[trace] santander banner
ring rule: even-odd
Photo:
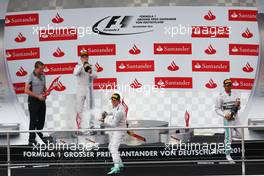
[[[74,94],[78,91],[75,84],[76,78],[73,74],[74,67],[80,62],[80,50],[88,50],[89,61],[98,77],[94,81],[94,90],[115,89],[123,84],[134,90],[144,89],[145,86],[152,86],[158,89],[174,91],[222,91],[222,80],[231,77],[234,82],[233,87],[239,91],[249,92],[252,88],[253,82],[257,68],[259,51],[258,30],[256,19],[257,12],[255,8],[225,7],[157,7],[150,8],[138,7],[136,8],[105,8],[75,9],[74,13],[70,10],[60,10],[40,11],[23,13],[19,12],[7,14],[5,20],[5,57],[7,61],[12,81],[18,94],[23,93],[22,88],[33,68],[35,61],[39,60],[45,63],[44,71],[48,83],[54,79],[54,75],[61,76],[60,84],[54,94]],[[77,18],[92,17],[76,22]]]
[[[39,59],[40,57],[40,49],[37,47],[33,47],[35,48],[23,48],[11,49],[7,49],[6,52],[6,60],[11,61],[18,60],[35,59]]]
[[[152,61],[145,60],[144,62],[143,60],[137,61],[129,61],[123,60],[125,61],[117,61],[116,64],[116,71],[119,72],[154,72],[154,60]]]
[[[227,11],[229,12],[228,13],[229,21],[257,21],[257,11],[255,10],[249,10],[235,9],[231,9]]]
[[[190,43],[154,43],[154,54],[192,54],[192,44]]]
[[[29,14],[21,14],[11,15],[7,15],[5,19],[5,26],[16,26],[33,25],[38,25],[39,23],[39,14],[37,13],[33,13]]]
[[[192,88],[192,78],[184,77],[155,77],[155,85],[159,88]]]
[[[197,7],[187,6],[172,6],[170,7],[114,7],[48,10],[38,11],[7,13],[5,18],[4,57],[15,92],[24,105],[27,101],[25,94],[25,84],[33,70],[36,61],[42,61],[44,65],[44,72],[47,86],[52,85],[53,90],[47,99],[47,116],[55,118],[47,118],[46,129],[66,129],[76,128],[75,120],[76,116],[76,98],[78,83],[74,69],[77,64],[82,64],[80,57],[81,50],[87,50],[89,56],[88,61],[92,66],[92,72],[97,75],[93,82],[94,98],[95,110],[107,110],[112,92],[119,92],[129,108],[128,115],[128,120],[157,120],[169,122],[176,126],[185,126],[184,122],[190,121],[190,126],[222,126],[222,118],[218,117],[213,108],[216,97],[223,89],[223,80],[231,77],[233,90],[241,96],[241,112],[246,104],[254,83],[260,54],[258,25],[257,20],[257,9],[253,7],[231,7],[201,6]],[[96,114],[95,119],[101,115]],[[57,119],[55,124],[53,119]]]
[[[109,55],[116,55],[116,45],[114,44],[94,44],[92,45],[78,45],[78,56],[80,56],[80,51],[83,50],[87,50],[89,55],[92,56]]]
[[[197,60],[193,60],[192,63],[192,68],[193,72],[229,72],[230,70],[230,65],[229,61],[211,61]]]
[[[57,74],[61,75],[66,74],[73,74],[74,67],[78,64],[76,63],[59,63],[57,64],[45,64],[45,68],[44,69],[45,75],[53,75]]]
[[[254,56],[258,56],[259,54],[259,45],[255,44],[229,44],[229,54],[232,55],[237,55]]]

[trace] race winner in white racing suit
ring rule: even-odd
[[[126,113],[124,108],[120,100],[120,95],[116,93],[114,93],[111,98],[113,109],[111,113],[104,112],[101,119],[99,120],[102,122],[101,126],[108,128],[126,128]],[[114,164],[114,168],[113,166],[108,174],[109,175],[119,173],[120,171],[124,166],[118,151],[120,145],[123,140],[124,136],[125,138],[126,131],[110,131],[109,138],[110,142],[108,148],[111,153]],[[109,118],[108,122],[105,122],[105,117]]]
[[[216,113],[220,116],[223,117],[224,122],[224,126],[235,126],[239,125],[239,121],[238,110],[240,110],[240,99],[231,89],[232,83],[230,79],[227,79],[223,81],[225,92],[219,94],[216,101],[215,108]],[[239,129],[235,128],[225,128],[225,151],[226,157],[228,161],[234,163],[234,162],[230,155],[231,151],[231,148],[232,138],[236,137],[237,138],[241,138],[241,135]]]
[[[91,111],[94,107],[94,103],[93,84],[93,80],[97,77],[96,70],[91,67],[93,66],[88,63],[88,53],[86,50],[82,50],[81,53],[81,59],[80,57],[81,62],[76,65],[73,72],[73,75],[75,75],[77,79],[77,104],[76,102],[77,108],[77,112],[76,121],[78,129],[83,128],[93,128],[94,126],[94,120],[95,122],[94,116]],[[88,108],[84,109],[85,101],[87,107]]]

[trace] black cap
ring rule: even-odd
[[[121,98],[119,94],[117,93],[115,93],[111,96],[111,100],[120,100]]]
[[[232,81],[229,79],[225,79],[223,82],[224,86],[227,85],[232,85]]]
[[[86,56],[88,56],[88,51],[84,49],[80,51],[80,55],[81,57]]]

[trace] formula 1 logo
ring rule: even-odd
[[[95,23],[92,29],[93,29],[93,32],[98,34],[101,35],[129,35],[145,33],[153,31],[154,30],[145,30],[133,28],[134,26],[131,25],[132,23],[133,16],[108,16],[104,18]]]

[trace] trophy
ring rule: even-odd
[[[59,75],[58,77],[54,79],[47,90],[43,93],[43,97],[47,97],[51,92],[52,91],[58,86],[58,82],[60,77]]]
[[[237,114],[239,108],[236,106],[235,106],[231,108],[231,112],[230,116],[231,114],[230,120],[234,120],[235,118],[236,113]]]
[[[91,72],[92,68],[92,65],[87,62],[84,62],[83,65],[85,72]]]
[[[231,115],[230,120],[234,120],[236,115],[238,112],[240,105],[240,100],[238,97],[236,100],[236,105],[231,108],[231,112],[230,117]]]

